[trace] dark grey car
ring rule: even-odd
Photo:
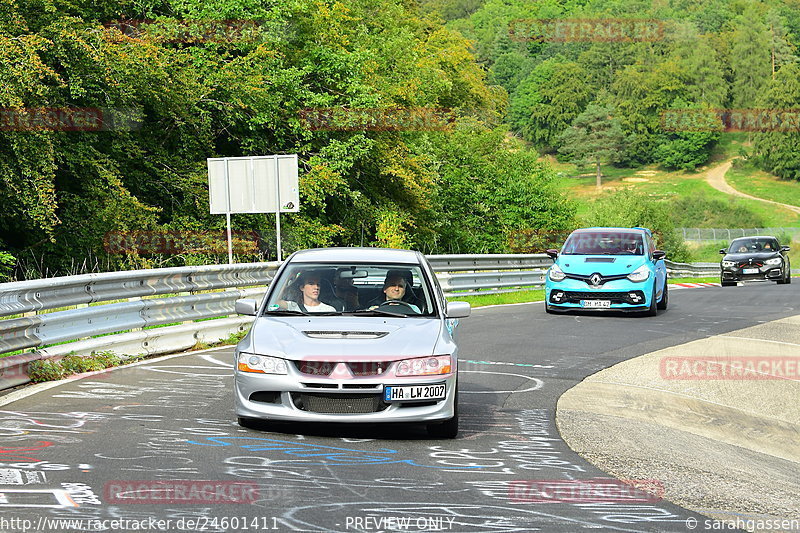
[[[724,255],[721,261],[721,286],[734,286],[740,281],[761,280],[774,281],[780,284],[786,284],[791,282],[791,267],[788,255],[789,247],[780,245],[777,238],[770,236],[752,236],[733,240],[727,249],[721,249],[720,253]]]

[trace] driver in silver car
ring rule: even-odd
[[[385,302],[399,301],[402,302],[406,292],[406,281],[405,277],[401,272],[395,271],[388,271],[385,279],[383,291],[385,295]],[[407,302],[403,302],[416,313],[420,313],[419,307],[413,304]],[[370,306],[370,309],[374,309],[378,307],[380,303]]]

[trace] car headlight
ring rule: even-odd
[[[626,277],[631,281],[636,282],[644,282],[649,278],[650,272],[646,265],[642,265],[633,272]]]
[[[287,365],[285,360],[273,357],[259,355],[251,353],[241,352],[238,357],[238,370],[244,372],[248,372],[270,374],[287,375]]]
[[[557,264],[553,264],[550,269],[548,275],[550,280],[556,282],[564,280],[567,277]]]
[[[723,268],[727,268],[734,267],[736,263],[733,261],[722,261],[722,266]]]
[[[442,356],[435,356],[402,360],[397,363],[395,373],[396,376],[419,376],[430,375],[447,374],[451,373],[451,355],[444,355]]]
[[[765,264],[770,265],[779,265],[782,263],[782,259],[780,257],[776,257],[776,258],[769,259],[765,261]]]

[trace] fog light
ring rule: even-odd
[[[552,300],[557,303],[560,303],[564,296],[564,293],[561,291],[554,291],[552,294]]]
[[[632,292],[630,293],[629,294],[629,299],[634,303],[638,303],[641,301],[641,297],[637,294],[633,292]]]

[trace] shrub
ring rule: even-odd
[[[32,382],[36,383],[62,379],[65,375],[64,370],[59,362],[50,360],[37,360],[29,363],[28,368],[28,374]]]

